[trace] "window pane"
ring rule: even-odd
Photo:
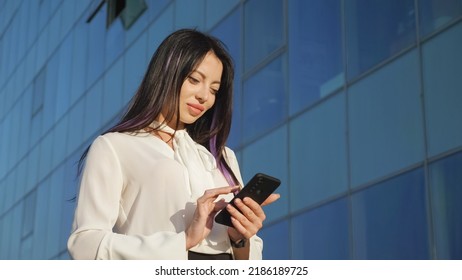
[[[293,218],[291,230],[292,234],[292,250],[294,259],[349,259],[349,241],[348,218],[348,205],[346,199],[341,199],[310,211]]]
[[[147,6],[147,10],[146,12],[148,15],[148,22],[152,22],[151,21],[156,19],[158,16],[162,17],[166,11],[165,8],[172,1],[168,0],[145,0]],[[171,10],[171,8],[168,9]],[[171,7],[173,6],[172,4]]]
[[[462,15],[462,0],[419,0],[419,6],[420,32],[422,36],[426,35],[434,31],[439,29],[458,17]]]
[[[220,19],[224,16],[239,3],[239,0],[206,0],[206,18],[205,16],[206,23],[206,27],[209,28],[216,24]],[[234,32],[239,26],[239,24],[238,24],[234,26]]]
[[[34,80],[33,85],[33,99],[32,116],[36,115],[37,113],[43,109],[43,103],[46,87],[45,89],[46,83],[46,67],[40,71]]]
[[[48,174],[51,168],[51,163],[53,152],[51,133],[47,133],[42,139],[40,143],[39,142],[40,152],[40,160],[38,180],[40,181],[45,178]]]
[[[61,232],[70,232],[74,216],[74,212],[76,205],[76,198],[78,190],[79,180],[76,180],[77,170],[76,161],[77,163],[82,153],[81,151],[77,151],[65,161],[62,165],[63,166],[64,180],[62,183],[65,187],[63,190],[62,197],[59,199],[62,201],[61,222]],[[67,244],[68,235],[60,235],[60,242],[61,246]]]
[[[8,230],[12,233],[13,233],[11,237],[9,247],[10,255],[9,259],[12,260],[17,260],[19,257],[19,252],[22,238],[20,234],[22,225],[23,207],[20,206],[22,205],[16,205],[11,212],[13,212],[11,215],[13,216],[12,223],[9,228],[2,228],[2,234],[4,234],[4,232]]]
[[[428,141],[428,147],[429,155],[432,156],[462,145],[462,131],[461,127],[462,111],[462,81],[461,77],[462,69],[462,30],[462,24],[458,24],[449,30],[428,42],[423,47],[423,78],[424,87]]]
[[[283,221],[276,224],[266,227],[265,225],[263,228],[257,235],[262,238],[264,243],[263,256],[263,260],[286,260],[290,258],[289,255],[289,226],[288,221]]]
[[[125,31],[121,20],[115,20],[109,27],[106,32],[106,38],[105,45],[106,43],[105,52],[105,64],[106,68],[110,66],[114,61],[116,59],[121,55],[124,49],[125,35]]]
[[[257,135],[267,130],[282,121],[286,115],[285,96],[285,83],[283,67],[283,63],[285,55],[276,59],[249,79],[244,84],[244,91],[242,97],[243,111],[244,139],[248,140]]]
[[[288,1],[289,9],[289,33],[290,97],[290,114],[295,113],[314,102],[341,87],[344,81],[343,67],[340,0],[319,0],[311,1],[297,0],[295,1]]]
[[[291,193],[291,211],[295,211],[316,203],[331,196],[347,191],[347,174],[345,112],[345,97],[343,93],[328,100],[324,103],[294,120],[291,125],[290,130],[290,163]]]
[[[436,245],[436,253],[438,259],[462,259],[462,205],[460,202],[462,199],[462,189],[461,185],[462,179],[462,153],[457,154],[434,163],[430,165],[430,179],[432,199],[432,206],[434,221]]]
[[[425,194],[424,173],[422,169],[418,169],[384,182],[352,195],[352,209],[354,249],[356,259],[429,259],[429,254],[427,222],[426,218],[427,212],[425,203],[426,199]]]
[[[34,189],[34,191],[28,194],[25,198],[23,204],[23,219],[22,232],[21,237],[24,238],[33,233],[34,228],[35,224],[36,202],[36,192]]]
[[[132,98],[140,84],[142,80],[146,70],[149,62],[147,52],[147,33],[142,34],[125,53],[124,58],[124,65],[125,69],[124,74],[124,79],[123,104],[126,104]]]
[[[85,99],[80,99],[80,101],[73,107],[69,113],[69,121],[68,126],[73,128],[68,130],[67,145],[67,155],[73,152],[81,145],[84,138],[83,136],[85,107],[84,109]]]
[[[147,8],[147,6],[144,0],[131,0],[129,1],[125,1],[126,5],[122,12],[120,16],[122,21],[125,28],[125,29],[129,29],[135,22],[143,13]]]
[[[44,98],[44,123],[45,125],[44,130],[47,131],[55,122],[55,117],[57,89],[57,80],[56,78],[58,75],[59,56],[55,54],[51,57],[46,66],[46,72],[45,77],[46,75]],[[24,121],[24,118],[21,120]]]
[[[84,92],[86,88],[86,70],[87,64],[86,60],[87,54],[87,24],[84,20],[79,21],[74,29],[73,34],[74,38],[73,42],[74,44],[73,48],[72,61],[72,77],[70,83],[70,97],[71,101],[70,104],[73,104]]]
[[[148,32],[147,30],[148,36],[148,57],[150,61],[150,59],[161,43],[173,30],[174,22],[174,9],[172,4],[167,7],[155,20],[149,27]],[[148,12],[151,9],[156,9],[154,7],[148,8]],[[155,2],[157,6],[160,2]],[[150,0],[153,1],[158,1],[156,0]]]
[[[236,10],[226,19],[222,22],[212,31],[212,35],[220,39],[226,46],[234,61],[235,73],[234,83],[233,104],[233,115],[231,131],[228,140],[228,145],[233,148],[238,147],[241,143],[241,111],[241,78],[242,74],[241,67],[241,34],[240,29],[236,29],[240,22],[241,16],[240,10]]]
[[[125,105],[122,100],[123,96],[123,82],[124,78],[123,73],[123,58],[118,59],[106,73],[104,79],[104,89],[102,109],[102,123],[106,123],[115,116],[118,111]]]
[[[73,36],[67,36],[67,37],[59,49],[58,69],[57,86],[55,105],[55,120],[58,120],[67,111],[70,106],[70,96],[69,94],[72,77],[71,69],[72,69],[73,40]],[[87,64],[91,66],[86,69],[90,72],[93,67],[97,67],[97,63],[91,60]],[[97,46],[101,49],[101,44]]]
[[[283,126],[270,134],[245,148],[242,154],[242,174],[244,183],[248,182],[256,173],[261,172],[280,179],[281,183],[280,187],[275,192],[281,194],[281,198],[274,203],[265,207],[266,216],[268,221],[274,220],[280,217],[287,215],[288,211],[288,183],[287,152],[287,126]]]
[[[52,166],[54,167],[59,164],[64,160],[67,155],[66,150],[67,152],[67,139],[68,129],[73,129],[68,126],[68,117],[64,117],[57,123],[53,130],[53,153]]]
[[[103,94],[103,83],[100,79],[89,91],[85,97],[84,104],[84,113],[83,135],[83,139],[93,138],[93,135],[100,129],[103,124],[101,110],[102,112]]]
[[[47,243],[48,219],[49,221],[48,212],[49,200],[50,196],[49,179],[41,182],[37,189],[37,201],[35,215],[35,220],[36,220],[33,237],[33,245],[34,249],[32,259],[43,259],[47,256],[45,256],[46,247],[50,245]]]
[[[88,33],[87,66],[86,72],[87,74],[86,82],[87,86],[91,86],[94,82],[102,73],[104,69],[105,50],[106,49],[102,47],[105,46],[106,28],[106,19],[107,11],[106,6],[102,7],[89,24],[87,32]]]
[[[63,200],[62,200],[64,188],[63,189],[64,177],[63,166],[62,166],[52,174],[50,181],[50,188],[48,212],[48,220],[46,241],[47,245],[45,255],[49,258],[58,254],[60,250],[64,249],[66,247],[60,247],[59,241],[61,235],[68,235],[68,232],[61,231],[61,222],[62,208]]]
[[[348,79],[353,78],[387,58],[395,54],[404,48],[410,46],[415,40],[415,19],[414,0],[353,0],[349,1],[345,1],[346,17],[346,33],[348,56]]]
[[[423,160],[424,149],[423,140],[423,124],[419,83],[418,57],[415,51],[406,55],[376,72],[352,86],[349,91],[349,106],[351,175],[352,185],[356,186],[385,175]]]
[[[204,0],[197,0],[193,2],[189,0],[176,0],[175,11],[175,29],[184,28],[198,28],[199,30],[203,29],[205,21],[204,18],[205,5]]]
[[[272,52],[283,45],[284,34],[283,7],[284,1],[276,0],[250,0],[245,2],[244,11],[244,41],[245,69],[247,70],[254,66]]]

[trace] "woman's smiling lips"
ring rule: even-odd
[[[204,105],[192,103],[187,103],[189,111],[192,114],[190,115],[196,116],[200,115],[205,109]]]

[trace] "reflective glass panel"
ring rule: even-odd
[[[33,254],[32,259],[47,259],[45,254],[47,245],[48,225],[49,218],[48,215],[48,210],[49,200],[50,196],[49,179],[41,182],[36,189],[37,193],[37,201],[35,215],[36,222],[34,230],[33,239]]]
[[[149,15],[148,18],[148,22],[150,22],[156,18],[160,15],[161,17],[165,12],[165,6],[169,4],[172,1],[168,0],[145,0],[147,7],[146,13]],[[159,14],[163,13],[162,14],[162,15]]]
[[[458,24],[430,41],[423,45],[423,76],[427,129],[428,150],[430,157],[462,145],[462,128],[461,124],[462,116],[462,81],[461,77],[462,69],[462,30],[462,24]]]
[[[438,161],[430,165],[430,180],[432,200],[432,207],[434,222],[434,229],[436,244],[436,259],[462,259],[462,205],[460,201],[462,200],[462,153],[457,154]]]
[[[103,80],[99,80],[89,91],[85,97],[84,106],[84,124],[83,133],[84,139],[90,138],[94,134],[100,129],[103,124],[102,120],[102,116],[103,90]]]
[[[422,160],[424,156],[424,142],[423,123],[419,82],[418,54],[414,50],[350,87],[349,92],[349,124],[351,172],[351,182],[354,187],[413,164]]]
[[[352,0],[345,2],[346,32],[348,63],[347,61],[348,75],[348,79],[353,78],[412,44],[415,40],[416,29],[414,0]]]
[[[21,241],[22,239],[20,235],[22,223],[22,219],[23,213],[22,214],[23,209],[22,205],[18,205],[13,208],[12,214],[13,218],[12,220],[12,224],[9,230],[13,233],[10,240],[10,249],[9,251],[10,255],[9,259],[12,260],[17,260],[19,257],[19,253]],[[3,234],[5,230],[3,230],[2,234]],[[6,228],[1,228],[4,229]]]
[[[373,186],[354,194],[352,198],[352,218],[355,259],[430,259],[429,241],[424,176],[423,169],[417,169]]]
[[[224,16],[240,2],[239,0],[206,0],[206,18],[205,16],[206,23],[206,27],[209,28],[216,24],[220,19]],[[236,25],[233,27],[238,28],[239,26],[240,25]]]
[[[44,114],[45,130],[48,130],[55,122],[55,117],[57,88],[57,81],[56,77],[58,76],[58,63],[59,55],[53,55],[48,62],[46,66],[46,80],[44,102]]]
[[[122,24],[122,21],[117,19],[109,26],[106,32],[105,51],[105,65],[107,69],[122,53],[124,49],[125,35],[126,32]]]
[[[147,6],[144,0],[131,0],[126,2],[125,7],[122,11],[120,15],[121,20],[126,30],[131,28],[143,30],[146,25],[147,21],[147,14],[143,14],[147,8]],[[135,22],[140,24],[138,26],[134,26]],[[138,23],[137,20],[141,20]]]
[[[48,216],[47,233],[46,240],[48,245],[46,248],[46,256],[49,258],[58,254],[64,247],[60,247],[60,235],[68,235],[69,232],[61,231],[61,220],[63,199],[62,199],[64,190],[63,186],[64,180],[63,182],[64,177],[63,166],[60,166],[52,175],[49,181],[50,185],[49,203],[48,210]]]
[[[347,191],[348,181],[347,173],[345,111],[345,97],[343,93],[326,101],[292,121],[290,128],[290,160],[291,196],[291,211],[295,211],[316,203],[331,196]]]
[[[132,98],[140,84],[146,71],[147,67],[149,63],[147,52],[147,33],[142,34],[124,54],[124,80],[123,103],[126,104]]]
[[[241,69],[242,65],[241,60],[241,34],[240,29],[235,28],[240,24],[241,14],[240,10],[237,10],[223,21],[212,31],[212,35],[220,39],[226,46],[229,53],[233,59],[235,72],[234,81],[233,108],[233,115],[231,131],[228,140],[228,145],[232,148],[239,146],[241,139],[241,122],[242,118],[241,90],[241,79],[242,73]]]
[[[23,205],[23,221],[21,237],[24,238],[33,233],[35,223],[35,219],[36,205],[37,195],[36,191],[33,191],[27,195],[24,200]]]
[[[104,69],[105,50],[106,49],[102,47],[105,46],[106,30],[106,22],[107,12],[106,6],[105,6],[99,10],[99,11],[94,17],[88,26],[87,34],[88,38],[87,51],[87,66],[86,70],[87,78],[86,76],[87,86],[91,86],[94,82],[102,73]]]
[[[55,120],[61,118],[64,113],[69,109],[70,105],[70,94],[69,94],[72,77],[71,71],[72,67],[73,40],[73,36],[67,36],[67,37],[59,49],[58,69],[57,86],[55,105]],[[87,70],[97,66],[90,59]],[[100,45],[97,47],[101,47]]]
[[[284,1],[276,0],[250,0],[245,2],[244,9],[244,57],[245,69],[247,70],[259,63],[263,59],[272,52],[283,45],[284,41],[284,36],[283,5]]]
[[[333,92],[343,85],[344,79],[343,67],[340,0],[319,0],[311,1],[297,0],[295,1],[288,1],[289,11],[289,68],[290,74],[289,78],[290,94],[290,113],[293,114],[323,97]]]
[[[204,28],[205,22],[204,18],[205,6],[205,0],[197,0],[193,2],[186,0],[177,0],[175,7],[175,29],[184,28],[197,28],[200,30]]]
[[[102,109],[102,122],[106,123],[125,105],[122,101],[123,93],[123,84],[124,80],[123,71],[123,58],[118,59],[106,73],[104,79],[104,89]]]
[[[166,8],[158,18],[149,26],[148,33],[148,58],[150,59],[162,41],[173,31],[174,21],[174,5],[171,5]],[[150,0],[153,1],[155,0]],[[148,10],[149,12],[149,7]]]
[[[315,209],[292,218],[291,228],[292,244],[292,259],[318,259],[322,260],[335,259],[349,259],[349,240],[348,217],[348,205],[346,199],[341,199]]]
[[[245,140],[249,139],[267,130],[282,121],[286,115],[285,81],[283,66],[285,56],[281,56],[244,82],[242,99],[243,109],[243,136]]]
[[[462,0],[419,0],[419,9],[420,31],[421,35],[426,35],[443,27],[454,20],[462,15]]]
[[[264,244],[263,255],[263,260],[286,260],[290,258],[289,253],[290,244],[289,243],[289,224],[287,220],[268,226],[264,226],[262,230],[258,234],[259,237],[263,239]]]
[[[85,99],[80,99],[80,101],[73,107],[69,113],[68,126],[73,128],[68,130],[67,145],[67,150],[68,148],[67,155],[68,155],[77,149],[81,144],[84,138],[83,131],[84,131]]]

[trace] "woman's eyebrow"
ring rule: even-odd
[[[200,71],[196,69],[197,70],[195,70],[192,72],[197,72],[204,80],[206,77],[206,75]],[[212,84],[221,84],[221,81],[217,80],[215,81],[213,81]]]

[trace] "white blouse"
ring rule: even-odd
[[[162,140],[147,133],[141,132],[137,134],[119,133],[108,133],[95,139],[88,153],[79,191],[72,232],[68,241],[68,249],[72,258],[77,259],[187,259],[185,231],[190,223],[196,207],[196,198],[191,193],[186,168],[174,158],[174,151]],[[212,254],[232,252],[226,226],[215,223],[209,236],[191,250],[197,252]],[[255,236],[250,239],[250,259],[262,259],[263,242],[259,237]],[[226,147],[226,159],[242,186],[242,179],[234,152]],[[229,185],[219,169],[212,170],[215,187],[221,187]],[[228,193],[224,198],[228,201],[234,196]]]

